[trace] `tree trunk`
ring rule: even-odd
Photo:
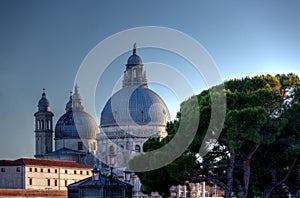
[[[243,164],[243,169],[244,173],[243,178],[243,192],[241,196],[241,198],[246,198],[248,193],[249,184],[250,176],[251,172],[250,174],[250,159],[248,159],[244,161]]]
[[[272,180],[271,182],[264,191],[262,198],[268,198],[270,196],[272,191],[278,186],[284,183],[286,180],[290,175],[297,161],[297,158],[295,158],[292,163],[289,169],[283,178],[279,181],[277,181],[277,173],[275,169],[274,168],[271,172],[271,176]]]
[[[233,172],[235,160],[235,153],[234,149],[230,146],[229,145],[229,150],[230,156],[229,156],[227,172],[226,171],[227,177],[227,190],[225,192],[224,197],[227,198],[231,198],[233,182]]]
[[[248,191],[250,178],[251,174],[250,168],[250,164],[253,157],[253,156],[257,150],[259,148],[260,144],[257,144],[253,146],[250,152],[246,156],[244,152],[240,151],[241,156],[243,160],[243,188],[242,193],[240,190],[240,197],[243,198],[247,198]]]

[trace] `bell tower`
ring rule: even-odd
[[[42,98],[39,100],[38,105],[38,111],[34,114],[35,120],[35,157],[38,158],[43,158],[45,154],[49,153],[53,151],[53,118],[54,114],[50,111],[50,104],[47,98],[46,97],[45,89],[43,89]]]

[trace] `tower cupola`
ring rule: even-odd
[[[124,87],[135,86],[141,86],[148,87],[147,82],[146,73],[144,70],[144,68],[141,57],[136,53],[137,49],[136,46],[136,42],[133,47],[133,51],[132,55],[128,58],[126,66],[126,69],[124,73],[123,85],[123,89]]]
[[[39,101],[38,103],[38,107],[39,111],[49,111],[50,109],[50,105],[49,101],[46,97],[45,89],[43,89],[42,97]]]

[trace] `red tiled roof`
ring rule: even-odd
[[[26,165],[30,165],[49,166],[62,167],[77,168],[88,168],[92,169],[92,167],[87,165],[75,162],[70,161],[54,160],[35,159],[27,158],[19,158],[21,159],[13,160],[0,160],[0,166],[11,166]]]
[[[0,166],[4,166],[8,163],[12,161],[13,160],[0,160]]]

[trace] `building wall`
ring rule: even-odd
[[[55,150],[58,150],[65,147],[70,149],[82,151],[89,151],[92,153],[96,153],[97,147],[97,141],[94,139],[80,139],[76,138],[72,139],[70,138],[66,138],[64,139],[55,139]],[[82,142],[82,150],[79,150],[78,147],[78,142]]]
[[[166,136],[168,134],[165,130],[165,126],[151,125],[142,125],[144,126],[136,125],[129,125],[127,126],[120,126],[116,127],[114,126],[106,127],[102,127],[97,135],[97,158],[104,162],[107,162],[107,155],[109,155],[112,147],[116,156],[116,162],[115,167],[128,167],[128,161],[141,152],[143,152],[142,148],[145,142],[151,137],[161,138]],[[107,138],[106,133],[108,136]]]
[[[21,165],[23,166],[0,166],[0,189],[17,189],[40,190],[67,190],[66,186],[70,184],[83,179],[91,176],[91,168],[78,168],[56,167],[43,166],[29,165],[25,165],[27,166]]]
[[[24,179],[21,178],[24,178],[24,166],[1,166],[0,169],[0,188],[3,189],[23,189],[25,188]]]
[[[58,160],[69,161],[80,162],[80,157],[77,155],[68,155],[58,154],[56,155],[47,155],[43,156],[43,159],[52,160]]]
[[[90,168],[76,168],[56,167],[34,166],[26,166],[25,183],[25,189],[54,190],[67,190],[66,186],[70,184],[80,180],[91,176],[91,172]]]

